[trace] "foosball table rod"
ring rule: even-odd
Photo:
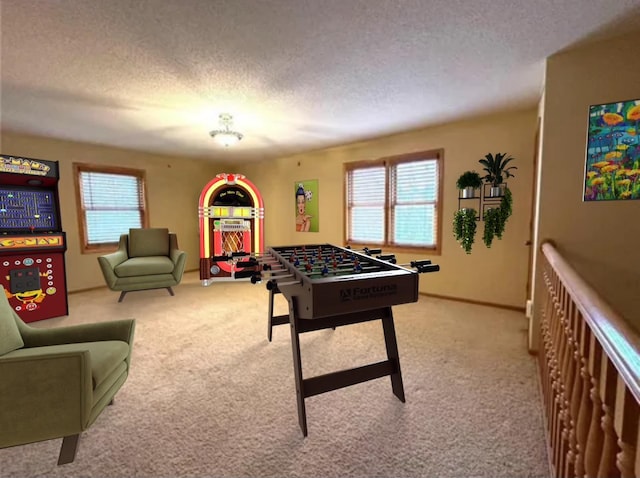
[[[297,264],[293,264],[301,269],[304,267],[308,270],[308,263],[315,269],[320,269],[330,266],[334,268],[345,267],[361,264],[361,260],[357,257],[352,260],[346,260],[343,258],[337,259],[334,257],[325,256],[325,259],[316,258],[312,257],[311,259],[306,258],[298,259]],[[395,256],[390,255],[388,256],[379,256],[376,258],[395,264]],[[263,265],[263,270],[269,270],[270,267]],[[387,258],[393,258],[393,261],[387,261]],[[427,261],[415,261],[412,263],[425,262]],[[245,268],[250,265],[247,261]],[[363,259],[363,263],[367,264],[366,260]],[[278,261],[274,264],[280,264]],[[408,267],[408,264],[404,265]]]
[[[329,270],[323,273],[322,270],[318,269],[307,271],[301,271],[301,273],[312,274],[321,274],[326,277],[330,276],[358,274],[365,273],[368,271],[377,271],[379,268],[375,266],[365,266],[356,271],[348,269],[339,269]],[[278,283],[278,285],[285,285],[278,282],[279,281],[286,278],[295,277],[295,274],[288,273],[289,271],[285,269],[274,272],[268,272],[269,276],[266,277],[269,281],[266,288],[270,287],[269,283]],[[235,278],[243,278],[250,277],[253,284],[261,282],[263,278],[262,273],[258,271],[240,271],[235,274]],[[283,273],[286,275],[280,275],[277,273]]]
[[[238,251],[216,256],[211,256],[210,259],[213,262],[220,262],[237,260],[243,258],[247,258],[248,261],[257,260],[265,258],[273,259],[272,263],[277,262],[271,252],[268,251],[264,253],[252,253],[241,251]],[[302,249],[295,248],[288,251],[282,251],[281,254],[285,257],[294,254],[303,253],[320,254],[325,255],[336,254],[336,250],[320,250],[313,248],[306,249],[303,245]],[[382,249],[370,249],[367,247],[360,249],[353,249],[349,246],[347,246],[345,251],[339,252],[337,253],[362,252],[369,256],[376,254],[381,254]]]
[[[408,263],[404,264],[399,264],[399,266],[408,268],[410,267],[416,269],[418,273],[422,273],[435,272],[439,271],[440,269],[439,265],[431,263],[431,260],[419,260],[417,261],[412,261]]]
[[[257,273],[261,270],[266,271],[272,271],[276,272],[282,270],[287,270],[278,262],[261,262],[250,260],[246,261],[240,261],[235,264],[237,268],[253,268]],[[278,268],[273,269],[274,265]]]
[[[324,276],[333,276],[349,274],[358,274],[365,273],[370,270],[377,270],[377,266],[367,266],[361,267],[357,270],[350,270],[344,267],[325,271],[324,265],[320,264],[311,269],[300,272],[315,274],[321,273]],[[425,260],[421,261],[412,261],[409,263],[399,265],[402,267],[408,267],[415,268],[417,273],[425,273],[436,272],[440,270],[439,265],[431,264],[431,260]],[[267,287],[268,291],[278,281],[295,276],[286,269],[281,269],[279,270],[267,272],[268,276],[264,278],[269,280]],[[238,279],[243,278],[250,278],[252,283],[255,284],[263,280],[263,272],[252,270],[240,271],[235,273],[234,277]],[[322,270],[319,266],[323,266]]]
[[[287,257],[291,255],[296,255],[301,253],[306,254],[323,254],[321,255],[339,254],[355,252],[361,252],[369,256],[373,254],[381,254],[382,249],[370,249],[366,247],[359,249],[351,249],[349,245],[343,250],[336,250],[332,249],[326,250],[320,250],[316,248],[311,248],[307,249],[303,248],[294,248],[286,251],[282,251],[278,252],[284,257]]]
[[[211,256],[209,259],[213,262],[221,262],[237,260],[240,258],[245,257],[250,254],[243,252],[233,252],[225,255]]]

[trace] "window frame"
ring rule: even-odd
[[[80,249],[83,254],[112,252],[118,249],[118,241],[111,243],[104,243],[93,245],[88,244],[88,230],[86,222],[86,215],[83,203],[82,188],[80,178],[81,173],[86,172],[109,174],[113,174],[136,177],[140,182],[140,193],[142,197],[141,227],[145,228],[149,228],[149,217],[147,201],[146,174],[145,170],[131,168],[101,165],[73,162],[74,181],[76,194],[76,208],[78,220],[80,245]]]
[[[344,181],[344,191],[343,196],[345,203],[345,217],[343,242],[352,246],[364,247],[383,248],[383,253],[387,251],[394,252],[406,252],[427,251],[431,254],[440,255],[442,248],[443,187],[444,169],[444,149],[429,150],[391,156],[370,160],[348,162],[344,163],[343,173]],[[391,189],[390,180],[390,168],[402,163],[414,162],[423,160],[437,160],[437,175],[438,187],[435,210],[436,216],[435,225],[436,229],[435,236],[435,246],[411,246],[397,245],[390,242],[390,225],[392,209],[390,194]],[[358,169],[364,169],[385,166],[384,240],[382,244],[374,244],[349,241],[351,214],[348,195],[349,187],[349,172]]]

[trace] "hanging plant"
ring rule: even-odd
[[[512,213],[512,196],[511,192],[509,188],[505,188],[504,195],[501,200],[501,203],[499,209],[499,221],[495,231],[496,236],[500,239],[502,239],[502,235],[504,231],[506,222]]]
[[[455,211],[453,224],[454,234],[456,241],[460,242],[463,236],[464,226],[464,218],[463,209]]]
[[[484,226],[483,241],[488,248],[490,248],[493,241],[494,237],[501,239],[505,228],[506,223],[512,212],[512,196],[511,191],[507,188],[505,188],[505,193],[501,200],[499,207],[487,209],[484,214]]]
[[[484,213],[484,226],[483,241],[488,248],[490,248],[499,228],[500,218],[500,207],[496,208],[487,209]]]
[[[477,225],[476,221],[477,217],[477,213],[475,209],[469,208],[463,208],[455,212],[453,224],[454,228],[454,235],[456,239],[461,245],[467,254],[470,254],[474,242]]]

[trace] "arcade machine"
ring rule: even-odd
[[[64,254],[66,250],[66,237],[61,228],[58,189],[59,173],[58,162],[26,158],[0,154],[0,285],[10,304],[25,323],[66,315],[68,310]]]
[[[215,281],[234,280],[236,271],[242,270],[236,265],[237,259],[248,254],[262,254],[264,247],[264,210],[262,197],[257,189],[244,175],[221,173],[206,185],[201,193],[199,201],[200,257],[200,278],[204,287]]]

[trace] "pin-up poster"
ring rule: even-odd
[[[584,188],[584,201],[591,201],[640,199],[640,100],[626,101],[590,106],[589,113],[588,138]]]
[[[296,181],[294,186],[295,194],[295,230],[298,232],[319,232],[319,219],[318,215],[319,209],[318,204],[319,200],[318,191],[318,180],[305,180],[303,181]]]

